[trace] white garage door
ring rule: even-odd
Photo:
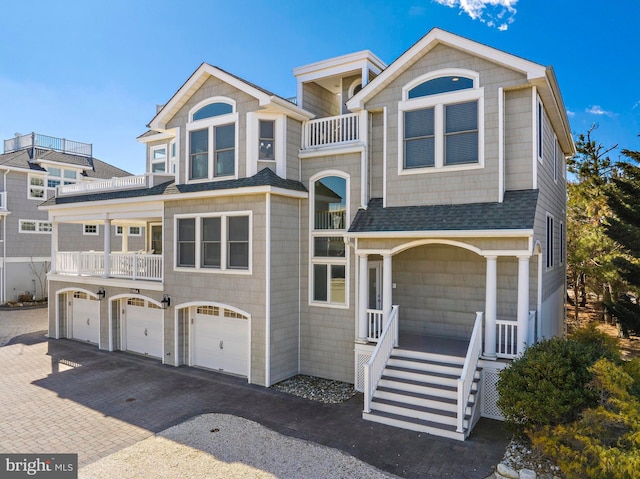
[[[100,303],[96,300],[90,299],[86,293],[76,292],[73,295],[71,312],[72,320],[72,338],[93,343],[98,344],[99,340],[100,314]]]
[[[244,376],[248,376],[249,326],[248,317],[220,306],[197,306],[192,316],[193,321],[192,334],[192,364]]]
[[[125,335],[126,345],[125,349],[131,351],[147,355],[158,358],[162,358],[163,352],[163,310],[154,304],[139,298],[128,298],[125,311]]]

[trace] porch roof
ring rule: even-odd
[[[382,198],[371,199],[366,210],[361,208],[357,213],[349,229],[350,233],[423,231],[506,230],[533,229],[538,194],[538,190],[505,191],[503,202],[443,205],[393,207],[383,207]]]
[[[58,205],[132,198],[155,196],[165,197],[187,193],[197,193],[201,192],[264,186],[270,186],[289,190],[307,192],[305,187],[301,182],[281,178],[267,167],[251,177],[220,181],[203,182],[188,184],[175,184],[174,180],[149,188],[143,188],[124,190],[108,191],[84,195],[54,197],[41,204],[40,207],[46,207]]]

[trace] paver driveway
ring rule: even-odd
[[[90,345],[68,340],[47,340],[42,331],[14,337],[0,351],[0,450],[7,452],[74,452],[79,454],[79,466],[85,465],[196,415],[209,412],[232,414],[258,422],[275,431],[343,450],[381,469],[406,477],[440,477],[483,478],[490,474],[493,466],[502,458],[508,438],[496,422],[483,420],[476,428],[470,439],[463,443],[368,422],[361,420],[362,395],[338,405],[326,405],[298,398],[258,386],[248,385],[244,379],[186,367],[163,366],[156,361],[120,352],[108,353]],[[6,314],[0,310],[0,340]]]

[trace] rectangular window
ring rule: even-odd
[[[177,265],[183,267],[195,267],[195,245],[196,241],[195,232],[195,218],[186,218],[184,219],[178,219],[178,252]]]
[[[314,239],[314,257],[338,257],[345,258],[345,246],[343,237],[325,237],[316,236]]]
[[[215,136],[215,148],[214,153],[215,167],[215,175],[216,177],[233,175],[235,170],[235,127],[234,123],[229,125],[219,126],[214,128]]]
[[[201,266],[205,268],[220,268],[221,264],[221,217],[213,217],[211,218],[202,218]]]
[[[404,112],[405,162],[405,168],[412,168],[431,167],[435,166],[435,153],[434,108],[426,108],[428,109],[410,111]]]
[[[539,100],[538,102],[537,115],[537,152],[539,161],[543,162],[543,149],[544,127],[544,121],[543,114],[544,112],[542,104]]]
[[[346,266],[343,264],[313,264],[313,292],[312,299],[316,302],[322,302],[336,304],[346,304]]]
[[[271,120],[259,120],[259,152],[258,159],[261,161],[270,161],[275,160],[274,150],[275,142],[275,121]]]
[[[83,234],[86,235],[97,235],[99,234],[98,225],[86,224],[84,225],[83,226]]]
[[[52,225],[49,221],[33,220],[19,220],[19,233],[40,233],[44,234],[51,233],[52,229]]]
[[[151,162],[151,173],[164,173],[166,170],[167,150],[165,145],[161,146],[150,147]]]
[[[564,255],[565,257],[565,239],[564,224],[561,222],[559,226],[559,264],[564,264],[565,260]]]
[[[141,227],[137,226],[129,226],[128,229],[128,236],[141,236]],[[123,234],[123,226],[117,224],[116,229],[116,233],[115,231],[116,236],[122,236]]]
[[[177,219],[177,236],[176,266],[181,267],[190,267],[198,269],[237,270],[250,270],[250,215],[226,214],[209,214],[201,216],[182,218]]]
[[[201,179],[208,178],[208,151],[209,147],[208,142],[208,129],[190,131],[190,165],[191,169],[190,174],[190,179]]]
[[[444,165],[454,165],[474,163],[478,163],[478,105],[477,101],[445,106],[445,139],[444,144],[445,148]]]
[[[247,269],[249,262],[249,218],[245,216],[230,216],[228,219],[228,267],[232,269]]]
[[[559,167],[558,156],[559,146],[557,140],[554,142],[553,167],[553,175],[554,181],[558,182],[557,181],[558,177],[558,165]]]
[[[63,169],[55,167],[47,167],[47,188],[51,189],[55,189],[58,185],[65,185],[74,184],[78,182],[79,173],[77,170],[69,169]]]
[[[44,177],[38,176],[33,176],[29,175],[29,184],[28,197],[29,199],[44,200],[45,198],[45,181]]]
[[[548,270],[554,266],[554,219],[551,215],[547,215],[546,234],[546,266]]]

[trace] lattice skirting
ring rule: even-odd
[[[368,352],[361,351],[355,350],[355,384],[354,386],[357,391],[362,392],[364,391],[364,366],[370,359],[372,353]]]
[[[498,395],[496,386],[499,378],[499,370],[489,370],[485,368],[482,375],[482,382],[483,380],[482,389],[483,394],[482,401],[482,416],[503,421],[505,419],[497,405]]]

